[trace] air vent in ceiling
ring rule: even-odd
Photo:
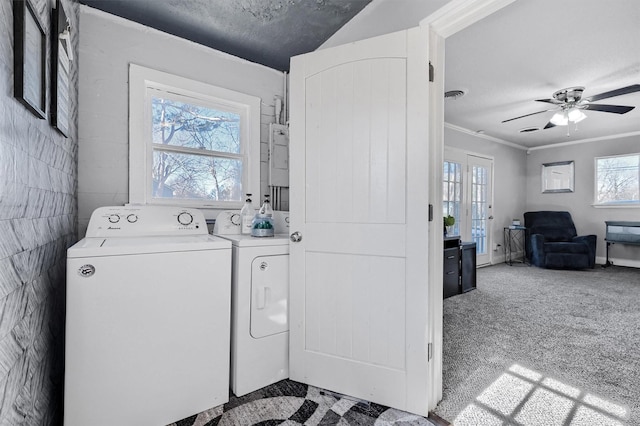
[[[465,95],[466,93],[462,90],[452,90],[445,92],[444,96],[445,98],[446,99],[452,99],[454,100],[459,98]]]

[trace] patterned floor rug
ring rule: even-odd
[[[434,426],[426,418],[376,404],[335,394],[315,387],[288,380],[284,380],[241,397],[231,396],[228,403],[179,421],[169,426],[295,426],[301,425],[310,426],[372,426],[399,425]]]

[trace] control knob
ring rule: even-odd
[[[135,214],[130,214],[127,216],[127,220],[129,223],[133,223],[137,222],[138,218],[139,217]]]
[[[117,214],[112,214],[108,216],[108,221],[111,223],[118,223],[120,219],[120,216]]]
[[[190,213],[186,212],[183,212],[178,215],[177,219],[180,224],[184,226],[190,225],[193,221],[193,217]]]

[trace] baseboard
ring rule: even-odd
[[[495,251],[493,256],[492,256],[490,265],[482,265],[484,266],[488,266],[506,262],[506,255],[504,252],[500,254],[496,254],[496,252]],[[520,251],[513,253],[511,258],[514,259],[518,259],[513,262],[514,263],[522,263],[522,259],[524,258],[524,252]]]
[[[616,266],[622,266],[636,268],[640,268],[640,260],[628,259],[612,258],[610,257],[609,259],[612,264]],[[604,265],[606,262],[606,257],[596,257],[596,263]]]
[[[616,266],[620,266],[636,268],[640,268],[640,260],[614,258],[610,258],[611,263]],[[477,267],[489,266],[504,263],[506,258],[507,257],[503,254],[499,255],[494,255],[491,260],[491,265],[482,265]],[[604,265],[606,262],[606,257],[595,257],[596,264]]]

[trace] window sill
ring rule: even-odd
[[[597,208],[612,208],[616,209],[621,208],[640,208],[640,203],[637,203],[633,202],[635,203],[623,204],[592,204],[592,207]]]

